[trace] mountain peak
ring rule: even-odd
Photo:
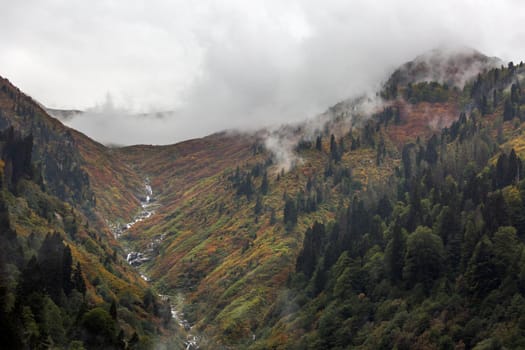
[[[398,84],[405,85],[409,83],[416,83],[426,81],[434,81],[452,86],[463,87],[465,83],[484,71],[501,65],[502,61],[496,57],[489,57],[474,49],[467,47],[441,47],[429,51],[418,56],[413,60],[405,63],[393,73],[389,80],[389,83],[394,82]]]

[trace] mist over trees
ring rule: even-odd
[[[503,121],[521,119],[520,106],[523,102],[517,83],[511,84],[510,95],[504,98],[500,87],[510,82],[516,66],[511,65],[482,74],[463,91],[476,100],[476,108],[469,113],[461,113],[457,121],[427,139],[405,144],[401,150],[401,163],[396,172],[394,189],[384,194],[375,193],[372,187],[365,193],[354,193],[349,205],[340,209],[336,221],[315,224],[304,233],[303,247],[296,261],[296,269],[289,282],[292,293],[291,300],[303,306],[292,317],[290,332],[306,333],[300,337],[291,337],[289,345],[301,348],[410,348],[415,344],[443,348],[517,348],[525,346],[523,341],[525,332],[520,315],[525,309],[524,253],[525,249],[525,184],[522,160],[514,148],[499,149],[505,137],[493,138],[493,123],[483,119],[483,115],[496,112]],[[448,89],[434,83],[390,90],[401,91],[412,104],[421,101],[440,102]],[[366,147],[380,148],[380,144],[365,141]],[[331,137],[331,155],[335,147],[335,139]]]

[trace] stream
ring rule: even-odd
[[[141,201],[141,209],[137,215],[130,222],[123,225],[118,224],[109,225],[114,236],[117,240],[122,238],[122,235],[136,224],[149,218],[154,215],[155,209],[159,207],[154,198],[152,188],[148,179],[145,179],[144,186],[145,196],[143,201]],[[171,312],[173,320],[177,323],[180,328],[184,330],[187,334],[184,344],[186,350],[199,349],[199,344],[201,338],[188,332],[192,329],[191,324],[184,318],[184,314],[180,310],[182,307],[184,300],[182,295],[177,296],[174,302],[171,296],[159,294],[161,300],[170,302]],[[132,251],[124,247],[127,254],[126,259],[127,263],[136,268],[139,272],[142,279],[149,283],[152,282],[151,278],[141,271],[140,266],[154,258],[156,253],[166,236],[164,233],[153,238],[148,244],[146,250],[142,251]]]

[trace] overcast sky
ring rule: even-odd
[[[461,45],[473,47],[488,55],[516,61],[525,60],[525,1],[441,1],[261,0],[193,0],[149,1],[0,0],[0,74],[48,107],[86,109],[92,111],[71,124],[99,141],[125,144],[138,143],[169,143],[229,128],[250,128],[300,120],[321,112],[338,101],[363,91],[372,89],[398,65],[430,49],[445,45]],[[133,112],[176,111],[162,118],[136,117]]]

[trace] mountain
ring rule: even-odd
[[[0,134],[0,322],[2,329],[1,342],[7,348],[125,348],[142,348],[154,342],[169,342],[170,305],[152,292],[148,285],[125,260],[123,250],[109,229],[106,220],[120,215],[126,219],[138,210],[139,201],[134,193],[142,191],[143,181],[111,154],[109,150],[48,116],[40,106],[5,79],[0,79],[0,122],[5,129]],[[123,184],[134,186],[136,181],[137,189],[128,189]],[[105,202],[108,197],[113,203]]]
[[[63,122],[71,121],[74,118],[84,113],[83,111],[79,110],[69,110],[59,109],[49,108],[45,108],[45,111],[51,116]]]
[[[463,88],[466,83],[474,78],[481,72],[502,65],[502,61],[495,57],[488,57],[473,49],[461,47],[459,48],[451,48],[435,49],[425,53],[404,64],[393,73],[387,83],[387,87],[396,84],[406,85],[426,81],[430,82],[432,81],[453,87]]]
[[[57,120],[49,116],[41,106],[14,86],[6,79],[0,78],[0,125],[5,128],[11,126],[23,133],[33,135],[34,144],[33,155],[33,160],[41,166],[44,181],[51,191],[61,199],[81,207],[87,212],[96,207],[98,213],[102,213],[105,219],[128,218],[139,205],[137,195],[142,192],[142,180],[128,166],[117,157],[111,155],[112,150],[107,148],[76,131],[65,126]]]
[[[59,123],[5,79],[0,88],[0,125],[17,129],[22,140],[32,134],[33,185],[75,212],[86,231],[94,230],[101,239],[78,240],[59,227],[67,213],[57,211],[58,230],[72,248],[103,260],[112,246],[117,256],[101,277],[103,289],[92,283],[101,267],[93,263],[87,285],[108,309],[114,297],[119,314],[146,315],[148,307],[146,287],[170,298],[176,324],[161,326],[154,315],[137,326],[131,321],[120,324],[128,347],[136,330],[145,345],[147,337],[176,346],[208,348],[371,348],[472,348],[497,347],[518,348],[523,346],[522,312],[525,292],[523,250],[524,229],[522,216],[525,194],[521,159],[525,154],[521,87],[524,64],[502,66],[500,61],[474,51],[433,51],[405,64],[391,75],[377,95],[350,99],[338,103],[316,118],[294,125],[255,133],[225,132],[173,145],[108,148]],[[143,293],[142,303],[121,298],[112,274],[128,280],[135,296]],[[31,202],[31,195],[5,184],[13,213],[21,210],[20,202]],[[23,215],[15,231],[19,241],[26,245]],[[144,332],[150,323],[158,322],[157,332]],[[89,263],[72,254],[86,270]],[[54,225],[36,219],[43,229]],[[18,271],[31,261],[25,256]]]
[[[424,140],[457,120],[463,107],[462,91],[439,84],[431,87],[421,84],[413,87],[425,92],[417,100],[393,99],[378,108],[361,108],[367,101],[363,99],[337,104],[321,117],[320,128],[315,129],[308,123],[276,132],[278,140],[294,140],[292,153],[296,155],[298,166],[283,174],[275,152],[269,152],[268,137],[264,133],[254,136],[251,143],[225,134],[159,149],[154,147],[133,147],[120,150],[131,164],[145,158],[142,169],[147,171],[160,205],[154,217],[135,226],[124,235],[144,249],[161,236],[163,241],[154,258],[143,267],[156,283],[167,290],[183,291],[188,302],[187,315],[210,338],[218,337],[220,343],[233,344],[240,339],[250,339],[254,330],[264,327],[260,316],[268,312],[295,266],[301,248],[304,232],[317,221],[330,222],[338,215],[338,208],[350,204],[352,193],[364,191],[370,183],[380,188],[391,186],[388,182],[399,165],[403,147],[407,143],[416,141],[417,136]],[[322,130],[324,123],[340,126],[340,121],[360,125],[350,133],[343,134],[331,141],[331,132],[337,133],[341,128]],[[299,213],[296,226],[286,223],[284,217],[287,199],[292,200]],[[320,141],[320,150],[313,148],[317,137]],[[263,182],[268,183],[266,195],[262,192]],[[226,149],[234,146],[234,140],[241,149]],[[177,156],[177,152],[183,148],[189,150]],[[436,95],[439,101],[432,100]]]

